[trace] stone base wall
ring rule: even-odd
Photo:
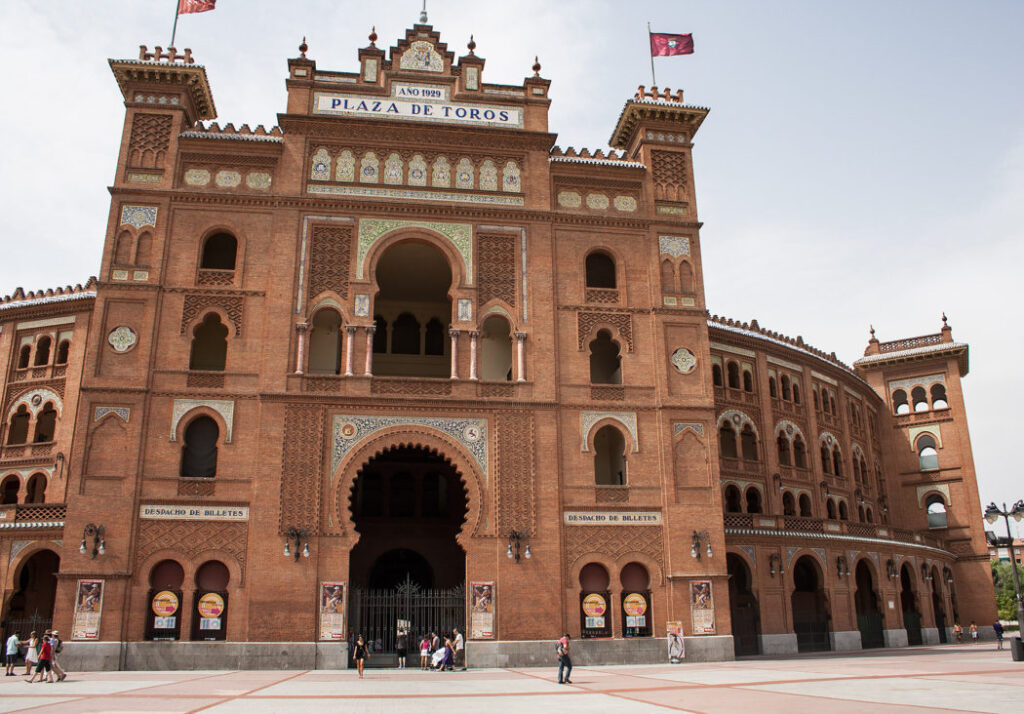
[[[598,639],[586,640],[578,639],[572,641],[572,658],[574,666],[630,664],[647,664],[668,663],[666,638]],[[467,664],[472,667],[492,667],[557,666],[554,640],[533,641],[506,641],[486,642],[472,641],[467,644]],[[706,636],[702,637],[685,637],[685,661],[722,661],[735,659],[732,636]]]
[[[281,670],[344,669],[347,665],[348,643],[338,643],[184,642],[74,643],[67,643],[58,661],[67,671],[154,670]]]
[[[768,634],[760,636],[761,652],[764,655],[790,655],[798,653],[798,643],[796,634]]]
[[[902,629],[891,629],[883,631],[885,646],[887,648],[905,647],[909,645],[907,631],[901,628]]]
[[[836,652],[862,650],[862,640],[860,630],[854,630],[852,631],[840,631],[830,633],[831,645],[831,649]]]

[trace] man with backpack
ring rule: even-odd
[[[57,655],[61,653],[63,644],[62,640],[59,636],[58,630],[48,631],[47,632],[50,636],[50,640],[52,649],[51,654],[51,665],[57,677],[57,682],[63,681],[67,676],[66,672],[62,669],[58,663],[58,659]]]
[[[570,676],[572,669],[572,663],[570,653],[569,633],[565,633],[561,639],[559,639],[556,648],[556,653],[559,665],[558,670],[558,684],[571,684]],[[563,670],[564,672],[564,680],[563,677]]]

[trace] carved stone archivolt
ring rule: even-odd
[[[626,343],[628,351],[632,352],[634,348],[631,320],[630,314],[626,313],[587,311],[582,311],[577,314],[578,318],[578,350],[583,350],[597,325],[608,325],[616,329]]]
[[[220,308],[226,315],[228,319],[233,324],[236,337],[241,334],[244,316],[244,300],[241,296],[220,295],[213,292],[202,293],[185,295],[183,311],[180,329],[180,333],[185,334],[188,325],[195,321],[203,312],[215,308]]]
[[[535,421],[531,414],[523,412],[502,412],[495,417],[496,443],[496,489],[497,501],[496,521],[498,534],[506,533],[512,530],[529,533],[535,532],[536,501],[535,470]]]
[[[140,520],[136,554],[137,567],[143,563],[154,553],[164,550],[173,551],[188,559],[194,559],[207,552],[218,551],[230,554],[238,563],[244,577],[247,553],[248,522],[166,520]]]
[[[576,574],[572,569],[580,567],[578,560],[588,553],[598,553],[611,560],[617,560],[629,554],[641,554],[658,564],[664,573],[664,541],[663,528],[659,526],[567,526],[565,530],[566,574],[571,580]]]
[[[321,477],[323,465],[325,415],[322,408],[303,405],[288,405],[285,412],[285,424],[282,454],[282,468],[280,522],[281,529],[292,527],[305,528],[314,533],[319,532],[321,495]]]

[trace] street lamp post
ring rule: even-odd
[[[1021,585],[1017,571],[1017,567],[1013,544],[1013,536],[1010,530],[1009,518],[1013,517],[1019,524],[1024,517],[1024,499],[1020,499],[1013,506],[1011,510],[1007,510],[1004,502],[1003,509],[998,508],[994,502],[986,507],[984,516],[986,521],[991,524],[995,524],[1001,515],[1004,519],[1006,524],[1010,557],[1010,562],[1015,588],[1018,627],[1024,629],[1024,599],[1022,599]]]

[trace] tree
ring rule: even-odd
[[[1010,563],[993,560],[991,564],[993,581],[996,597],[999,618],[1003,620],[1012,621],[1017,619],[1015,587]],[[1024,567],[1018,566],[1017,571],[1020,579],[1024,584]]]

